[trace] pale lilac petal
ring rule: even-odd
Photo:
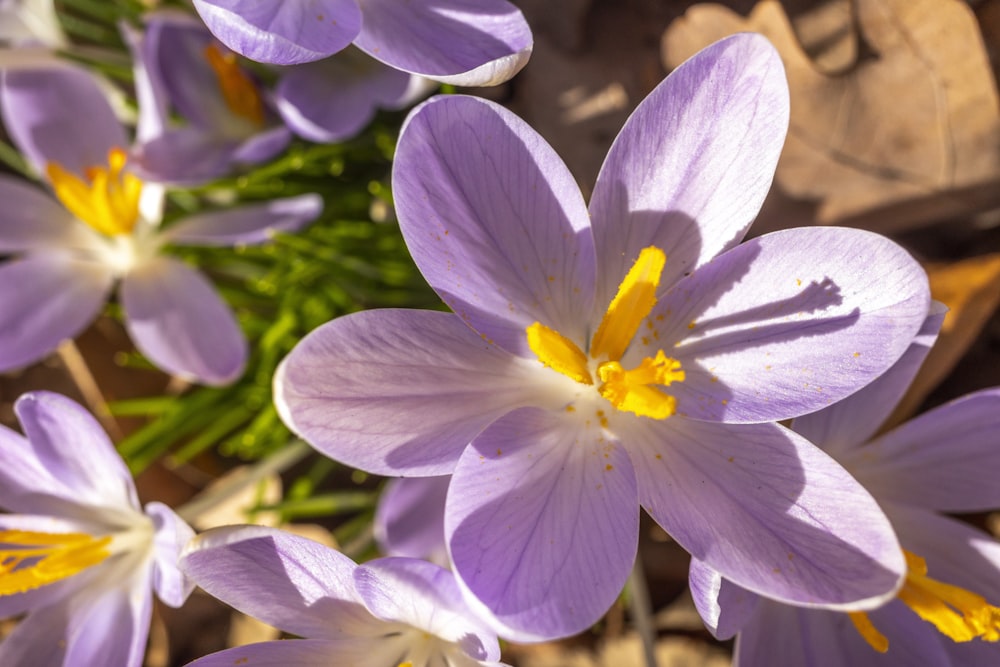
[[[597,307],[605,309],[641,248],[652,245],[661,248],[668,256],[660,286],[667,287],[714,256],[740,242],[759,209],[769,189],[788,126],[789,111],[788,87],[780,58],[768,41],[760,35],[744,33],[714,43],[677,68],[642,102],[624,126],[605,160],[590,203],[599,263]]]
[[[191,541],[181,558],[181,567],[199,586],[215,597],[243,612],[290,633],[309,638],[336,638],[377,634],[378,623],[364,608],[355,591],[353,576],[356,565],[349,558],[330,548],[313,541],[275,529],[259,526],[228,526],[203,532]]]
[[[152,592],[144,578],[138,577],[135,586],[112,585],[102,592],[84,593],[75,597],[68,630],[65,665],[119,665],[123,667],[140,667],[143,663],[152,612]],[[56,637],[50,637],[48,641],[58,641]],[[112,582],[104,581],[106,587]]]
[[[67,170],[80,174],[88,167],[107,164],[109,150],[113,148],[125,149],[130,145],[123,127],[116,117],[104,93],[89,72],[80,68],[64,67],[4,73],[0,87],[0,103],[6,128],[14,142],[39,173],[44,174],[47,163],[55,162]]]
[[[275,157],[287,147],[293,137],[290,129],[280,124],[269,127],[265,125],[263,129],[243,139],[236,147],[231,156],[232,162],[237,165],[252,165],[262,163]]]
[[[451,479],[450,475],[437,477],[403,478],[392,479],[387,482],[379,500],[374,519],[374,534],[382,552],[392,556],[406,556],[426,559],[441,563],[447,562],[447,551],[444,532],[444,513],[447,490]]]
[[[147,180],[175,184],[199,184],[224,176],[230,169],[233,155],[238,143],[196,126],[170,129],[138,146],[135,155],[137,173]]]
[[[936,340],[947,309],[943,304],[932,302],[931,310],[917,335],[901,358],[887,371],[861,390],[823,410],[795,419],[792,426],[794,430],[841,461],[849,452],[864,445],[876,432],[904,395],[930,349]]]
[[[173,258],[157,256],[128,273],[122,280],[120,295],[125,314],[126,326],[137,348],[156,365],[168,372],[209,385],[224,385],[232,382],[242,374],[247,355],[247,343],[233,314],[202,274]]]
[[[388,67],[366,56],[346,51],[324,60],[291,68],[283,75],[275,90],[275,104],[284,121],[301,137],[318,143],[334,143],[354,137],[370,122],[379,108],[389,108],[406,94],[410,83],[410,75]]]
[[[76,247],[88,245],[92,234],[85,226],[80,224],[68,211],[49,195],[21,180],[0,176],[0,199],[4,204],[4,209],[0,217],[0,254],[56,247]]]
[[[361,15],[357,0],[315,0],[291,2],[284,0],[194,0],[194,6],[214,35],[231,49],[253,60],[280,65],[290,65],[312,61],[324,58],[343,49],[356,37],[361,26]]]
[[[40,360],[55,350],[62,341],[74,337],[95,319],[106,301],[113,282],[113,274],[109,268],[97,262],[77,259],[70,256],[46,253],[9,261],[0,266],[0,371],[15,369]]]
[[[487,86],[496,85],[510,79],[527,63],[533,44],[532,34],[521,12],[512,4],[503,0],[438,0],[432,3],[400,3],[396,0],[363,0],[361,4],[364,19],[354,43],[368,54],[397,69],[459,86]]]
[[[758,595],[732,583],[715,570],[696,557],[691,557],[689,572],[689,586],[695,606],[706,627],[716,639],[727,640],[735,636],[754,614],[760,600]]]
[[[876,607],[895,593],[906,565],[890,523],[870,495],[847,472],[821,450],[788,429],[772,424],[726,426],[674,418],[665,421],[637,420],[620,435],[634,461],[642,506],[681,546],[731,581],[760,595],[805,606],[857,609]]]
[[[460,96],[434,97],[412,112],[401,133],[393,168],[393,191],[400,225],[408,247],[423,275],[448,305],[475,330],[512,352],[528,355],[525,328],[538,320],[580,344],[585,338],[588,321],[580,314],[590,312],[594,275],[594,253],[586,208],[575,181],[559,157],[536,132],[506,109],[482,99]]]
[[[271,240],[276,232],[294,232],[313,220],[321,213],[323,204],[322,198],[314,193],[299,196],[270,200],[266,203],[243,206],[190,216],[169,227],[161,237],[172,243],[187,245],[230,246],[240,244],[257,244]]]
[[[889,640],[889,652],[880,655],[860,636],[846,613],[811,609],[803,609],[762,600],[757,613],[738,637],[734,651],[735,665],[742,667],[771,667],[775,665],[807,665],[814,667],[951,667],[951,663],[944,652],[941,637],[934,628],[921,620],[896,599],[884,607],[868,613],[873,623]]]
[[[656,305],[647,322],[649,326],[627,353],[622,366],[630,367],[661,349],[681,362],[687,378],[670,386],[669,392],[677,397],[679,414],[698,419],[739,423],[779,420],[818,410],[852,393],[882,374],[905,352],[927,316],[930,299],[925,271],[905,250],[886,238],[863,230],[840,228],[799,228],[758,237],[727,251],[676,284]]]
[[[410,558],[383,558],[368,562],[358,567],[354,574],[357,590],[369,611],[378,618],[388,621],[403,623],[450,642],[459,644],[464,652],[474,659],[497,661],[500,657],[500,648],[495,634],[467,607],[453,573],[429,562]]]
[[[405,650],[405,644],[392,637],[380,637],[376,639],[366,638],[346,638],[334,640],[322,639],[303,639],[283,640],[251,644],[220,651],[191,662],[187,667],[229,667],[246,664],[255,667],[329,667],[333,665],[356,667],[385,667],[399,664]]]
[[[895,429],[855,452],[849,465],[862,483],[881,499],[889,499],[944,512],[965,512],[989,510],[1000,506],[1000,454],[997,435],[1000,431],[1000,387],[969,394],[921,415]]]
[[[169,101],[161,78],[155,68],[151,68],[146,61],[146,50],[142,47],[148,31],[139,30],[123,20],[119,25],[119,30],[131,57],[137,111],[135,139],[137,143],[146,141],[161,134],[169,122]]]
[[[312,445],[335,460],[378,474],[423,476],[449,474],[467,444],[490,423],[510,410],[533,403],[533,382],[543,368],[535,361],[536,368],[482,340],[452,314],[428,311],[383,309],[344,316],[318,328],[301,341],[281,364],[275,378],[275,403],[284,422]]]
[[[73,514],[61,514],[69,518],[85,518],[100,520],[93,508],[125,512],[139,508],[131,473],[96,419],[82,406],[67,397],[50,392],[38,391],[22,395],[15,403],[15,410],[28,442],[14,438],[6,439],[4,450],[5,465],[0,467],[0,477],[3,477],[5,501],[21,496],[49,495],[68,501],[66,510],[74,510]],[[4,502],[5,508],[12,511],[32,511],[26,507],[22,510],[13,503]],[[50,487],[35,486],[46,481],[42,469],[51,476]],[[24,505],[30,504],[25,497]]]
[[[179,562],[180,554],[195,534],[191,527],[172,510],[167,506],[158,502],[150,502],[144,508],[144,512],[153,520],[155,533],[154,542],[153,587],[161,601],[172,607],[180,607],[195,588],[194,582],[187,578],[180,569]]]
[[[577,634],[597,621],[620,593],[634,562],[638,542],[637,481],[628,456],[619,443],[605,440],[596,421],[589,426],[567,414],[525,408],[500,419],[474,441],[461,458],[453,476],[446,507],[445,528],[454,567],[465,588],[480,601],[481,613],[488,614],[499,633],[514,641],[536,641]]]
[[[11,632],[0,644],[0,664],[18,667],[31,667],[49,665],[63,665],[68,646],[66,641],[70,612],[68,605],[58,603],[37,609],[21,620]]]

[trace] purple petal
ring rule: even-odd
[[[727,640],[735,636],[754,614],[760,600],[759,596],[732,583],[715,570],[697,558],[692,557],[690,562],[689,577],[690,590],[696,607],[706,627],[716,639]]]
[[[362,19],[357,0],[312,0],[308,2],[288,2],[284,0],[194,0],[194,6],[214,35],[231,49],[252,60],[280,65],[291,65],[308,62],[327,57],[346,47],[358,35]]]
[[[229,526],[205,531],[191,541],[181,558],[181,569],[212,596],[243,612],[290,633],[309,638],[336,638],[377,634],[377,623],[364,608],[354,589],[353,573],[356,566],[349,558],[319,543],[278,530],[259,526]]]
[[[761,595],[803,606],[852,609],[873,608],[895,593],[905,568],[903,557],[889,521],[865,489],[831,458],[790,430],[771,424],[730,426],[673,418],[663,422],[636,419],[623,437],[635,464],[642,506],[683,548],[734,583]]]
[[[527,63],[533,44],[531,32],[521,12],[512,4],[503,0],[439,0],[433,3],[400,3],[395,0],[364,0],[361,4],[364,18],[360,33],[354,41],[355,45],[391,67],[446,83],[462,86],[487,86],[496,85],[510,79]]]
[[[272,239],[275,232],[294,232],[317,217],[322,210],[323,202],[321,196],[314,194],[305,194],[300,196],[271,200],[263,204],[244,206],[190,216],[170,227],[162,234],[162,238],[173,243],[188,245],[227,246],[264,243]]]
[[[888,369],[907,350],[928,314],[929,294],[925,271],[905,250],[886,238],[866,231],[842,228],[802,228],[781,231],[751,240],[724,253],[676,284],[656,305],[647,322],[650,328],[632,347],[621,364],[627,368],[662,349],[682,363],[687,379],[670,385],[669,392],[678,398],[678,412],[695,419],[739,423],[785,419],[820,409],[856,391]]]
[[[38,172],[44,174],[47,163],[54,162],[69,171],[82,174],[87,167],[107,164],[109,151],[113,148],[125,149],[129,144],[124,129],[116,117],[105,95],[89,72],[78,68],[64,67],[4,73],[0,87],[0,103],[5,125],[13,141]]]
[[[137,171],[144,179],[164,183],[193,185],[207,182],[222,177],[230,170],[234,153],[239,143],[223,138],[214,133],[195,126],[168,130],[137,147],[135,155]]]
[[[306,639],[284,640],[256,643],[220,651],[193,661],[186,667],[229,667],[246,664],[256,667],[329,667],[333,665],[349,665],[353,667],[382,667],[393,664],[400,657],[384,649],[398,647],[390,638],[380,637],[376,639],[366,638],[360,639],[348,638],[337,640],[312,640]]]
[[[265,126],[263,129],[247,137],[236,146],[231,158],[233,163],[237,165],[254,165],[262,163],[275,157],[287,147],[292,138],[291,130],[283,125]]]
[[[137,348],[158,367],[176,375],[211,385],[224,385],[232,382],[242,374],[247,356],[247,343],[234,316],[204,276],[176,259],[156,256],[130,272],[122,280],[120,296],[125,313],[126,326]]]
[[[9,431],[0,436],[4,445],[5,465],[0,468],[0,476],[3,480],[4,507],[13,512],[40,510],[36,496],[49,496],[67,502],[62,516],[100,520],[93,508],[104,508],[119,512],[137,511],[139,507],[131,474],[101,426],[85,408],[67,397],[49,392],[39,391],[23,394],[16,402],[14,408],[26,437],[21,439]]]
[[[4,202],[4,210],[0,218],[0,254],[57,247],[74,247],[87,246],[93,244],[93,232],[86,226],[79,223],[68,211],[49,195],[23,181],[6,177],[0,177],[0,201]]]
[[[593,286],[593,249],[586,209],[577,185],[561,160],[537,133],[510,112],[489,101],[463,96],[435,97],[413,110],[402,130],[393,167],[393,189],[400,225],[409,249],[424,277],[452,309],[478,332],[517,354],[530,355],[524,330],[537,320],[579,343],[585,339],[587,322],[580,314],[589,312]]]
[[[422,560],[407,558],[382,558],[360,565],[354,574],[357,590],[369,611],[377,617],[387,621],[404,623],[449,642],[459,644],[465,653],[476,660],[499,660],[500,648],[495,634],[467,608],[455,577],[450,571]]]
[[[349,465],[379,474],[424,476],[450,474],[463,449],[487,425],[510,410],[534,402],[531,387],[540,365],[536,368],[480,339],[454,315],[438,312],[387,309],[361,312],[337,319],[313,331],[297,345],[279,367],[275,380],[275,402],[285,424],[326,455]]]
[[[589,425],[566,414],[531,409],[518,411],[496,422],[473,442],[460,459],[449,490],[446,509],[445,528],[454,567],[464,586],[478,599],[500,634],[514,641],[536,641],[571,635],[583,631],[602,616],[620,593],[634,561],[638,540],[637,483],[630,459],[618,443],[605,440],[596,422]]]
[[[143,663],[152,612],[152,593],[145,578],[137,577],[134,586],[115,585],[99,594],[82,594],[73,599],[76,604],[69,625],[69,636],[66,642],[65,665],[119,665],[123,667],[140,667]],[[49,642],[57,641],[56,637],[50,637]]]
[[[67,604],[55,604],[35,610],[19,622],[0,644],[0,664],[18,666],[66,665],[64,661],[67,650],[67,628],[70,618],[70,610]]]
[[[371,120],[378,108],[389,108],[408,92],[411,76],[359,54],[346,51],[318,62],[290,68],[282,77],[275,91],[275,102],[281,116],[297,135],[314,142],[333,143],[350,139],[360,132]],[[335,87],[336,95],[330,95],[330,88]]]
[[[125,22],[120,22],[119,30],[131,57],[136,100],[137,114],[135,139],[137,143],[145,141],[161,134],[169,122],[169,102],[166,91],[158,71],[146,62],[146,50],[143,45],[148,31],[142,31]]]
[[[931,310],[917,335],[901,358],[887,371],[861,390],[825,409],[796,419],[793,424],[794,430],[841,461],[853,450],[865,444],[875,433],[902,398],[936,339],[947,309],[943,304],[932,302]]]
[[[76,259],[67,255],[39,254],[0,263],[0,370],[10,370],[38,361],[54,351],[63,340],[73,338],[95,319],[106,301],[113,282],[113,275],[109,268],[98,262]]]
[[[590,206],[599,256],[597,309],[605,309],[640,250],[651,245],[661,248],[668,257],[660,285],[666,287],[718,254],[740,242],[758,211],[771,184],[788,125],[788,88],[781,60],[769,42],[761,36],[745,33],[713,43],[672,72],[639,106],[626,123],[608,154],[596,184]]]
[[[424,558],[440,563],[447,563],[447,551],[444,533],[444,519],[445,501],[451,476],[391,479],[387,482],[379,500],[374,519],[375,538],[382,552],[392,556],[407,556],[415,558]]]
[[[998,454],[996,434],[1000,431],[1000,387],[973,393],[927,412],[893,430],[857,451],[848,464],[862,483],[881,499],[891,499],[921,507],[946,512],[984,511],[1000,506],[1000,458]]]
[[[181,607],[196,585],[188,579],[180,569],[179,558],[182,551],[195,534],[193,530],[173,510],[159,502],[151,502],[144,507],[145,513],[153,520],[155,533],[154,550],[153,587],[161,601],[172,607]]]

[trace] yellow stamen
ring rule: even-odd
[[[867,614],[863,612],[848,612],[848,615],[855,628],[859,633],[874,650],[880,653],[887,653],[889,646],[888,639],[875,628]]]
[[[643,320],[651,311],[656,302],[655,293],[667,258],[661,249],[652,246],[643,249],[620,285],[616,295],[610,304],[591,343],[590,356],[595,359],[620,360]]]
[[[111,536],[97,537],[82,533],[71,533],[55,534],[16,530],[2,530],[0,534],[0,596],[20,593],[63,580],[101,562],[110,555],[109,545]]]
[[[578,382],[589,385],[593,382],[588,370],[588,361],[582,350],[571,341],[556,331],[536,321],[526,329],[528,345],[543,364],[565,375]]]
[[[686,378],[679,361],[668,357],[660,349],[654,359],[644,358],[637,368],[630,370],[624,370],[618,361],[603,362],[598,368],[599,377],[603,383],[599,388],[600,394],[620,410],[655,419],[664,419],[676,413],[676,399],[649,385],[668,385],[676,381],[682,381]]]
[[[257,87],[253,80],[241,69],[233,53],[223,53],[216,45],[210,44],[204,51],[205,56],[216,76],[218,84],[228,107],[234,114],[246,119],[256,126],[261,127],[264,123],[264,107]]]
[[[56,196],[72,214],[99,232],[112,236],[131,233],[138,218],[142,181],[132,173],[124,171],[127,158],[125,152],[118,148],[112,148],[108,156],[108,167],[96,166],[89,167],[86,171],[87,182],[54,163],[48,163],[46,170]]]

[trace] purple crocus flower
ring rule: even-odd
[[[465,667],[499,665],[500,650],[496,635],[467,608],[453,574],[429,562],[407,558],[384,558],[358,565],[337,551],[313,541],[275,529],[256,526],[228,526],[207,531],[192,541],[181,558],[182,569],[210,594],[241,611],[305,639],[265,642],[221,651],[190,663],[201,667],[255,664],[371,667],[445,665]]]
[[[795,420],[792,427],[826,450],[863,483],[887,513],[907,554],[909,571],[898,596],[877,610],[849,613],[799,608],[768,600],[732,584],[702,562],[692,561],[691,584],[696,603],[712,632],[722,640],[739,633],[735,648],[736,662],[742,667],[788,665],[902,667],[986,667],[1000,664],[1000,643],[1000,621],[1000,545],[992,537],[967,524],[944,516],[943,512],[974,512],[1000,507],[1000,454],[996,447],[1000,423],[1000,388],[983,390],[945,404],[875,438],[875,433],[902,397],[935,338],[943,317],[943,307],[929,317],[919,337],[895,366],[871,385],[826,409]]]
[[[374,537],[382,552],[390,556],[402,556],[425,559],[444,564],[448,562],[444,525],[444,513],[447,490],[450,483],[450,476],[400,478],[388,480],[378,502],[374,518]]]
[[[0,664],[12,667],[102,665],[137,667],[143,662],[155,591],[160,600],[173,607],[181,606],[194,587],[178,568],[178,556],[194,532],[164,504],[152,502],[141,508],[129,470],[95,419],[73,400],[48,392],[33,392],[20,397],[14,407],[26,436],[0,425],[3,464],[0,468],[0,506],[13,514],[0,514],[0,618],[27,614],[0,644]]]
[[[368,55],[395,69],[442,82],[463,86],[486,86],[499,84],[515,75],[528,60],[532,47],[532,34],[521,12],[507,0],[437,0],[433,2],[402,2],[398,0],[311,0],[307,2],[288,2],[284,0],[194,0],[195,8],[215,36],[234,51],[256,61],[281,65],[301,64],[326,58],[353,44]]]
[[[10,136],[36,170],[45,174],[56,199],[21,180],[0,176],[0,200],[6,204],[0,215],[0,252],[20,255],[0,265],[0,370],[12,369],[39,360],[95,320],[117,280],[127,328],[138,349],[157,366],[176,375],[214,385],[230,383],[243,372],[248,345],[233,314],[201,273],[159,251],[166,243],[221,246],[264,242],[273,230],[294,230],[316,217],[322,208],[319,196],[308,195],[190,216],[164,230],[158,229],[162,188],[144,183],[128,169],[125,132],[91,76],[83,70],[66,66],[48,70],[6,72],[0,84],[0,105]]]
[[[319,450],[350,465],[387,476],[452,475],[444,518],[450,556],[463,587],[488,610],[501,634],[522,642],[580,632],[600,617],[621,591],[636,554],[640,505],[687,550],[751,590],[801,604],[855,609],[875,606],[896,591],[904,570],[904,559],[886,518],[864,489],[827,455],[800,436],[772,422],[819,409],[859,389],[892,365],[917,333],[930,304],[926,276],[910,255],[886,238],[864,231],[833,228],[790,229],[740,243],[769,188],[788,122],[788,90],[778,55],[763,37],[743,33],[712,45],[676,70],[639,105],[612,146],[587,207],[568,170],[545,142],[516,116],[489,101],[463,96],[435,97],[413,111],[401,131],[393,172],[393,190],[402,232],[420,271],[455,313],[375,309],[328,322],[301,341],[279,368],[275,381],[277,408],[288,425]]]

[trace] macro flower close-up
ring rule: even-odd
[[[424,276],[455,313],[393,310],[369,311],[338,319],[310,334],[286,359],[275,378],[277,407],[287,424],[321,452],[363,470],[390,476],[452,475],[444,521],[451,559],[462,584],[510,638],[537,640],[579,632],[597,620],[619,593],[635,558],[639,504],[685,549],[756,592],[812,606],[870,608],[895,591],[903,571],[902,554],[878,505],[840,466],[804,439],[772,422],[822,408],[864,386],[896,361],[917,331],[928,309],[927,277],[906,251],[879,236],[848,229],[792,229],[740,243],[768,188],[787,124],[787,88],[779,59],[763,38],[740,34],[709,47],[676,70],[641,104],[623,128],[604,163],[588,208],[558,156],[518,118],[490,102],[458,96],[435,98],[415,109],[404,125],[394,163],[394,196],[404,238]]]

